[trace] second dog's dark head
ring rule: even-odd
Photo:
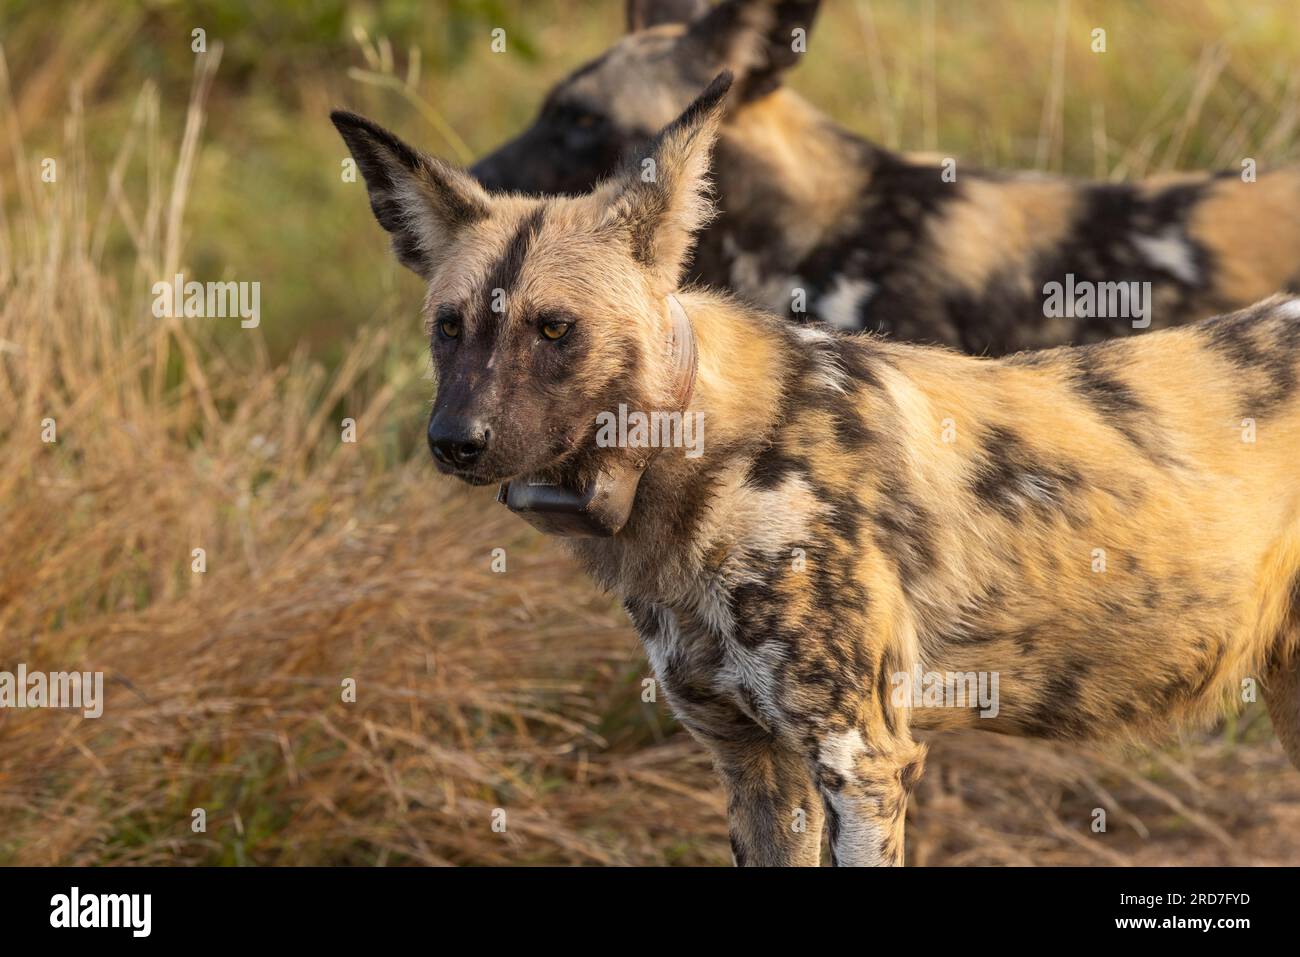
[[[644,145],[656,132],[678,115],[713,76],[725,69],[737,77],[730,101],[734,105],[763,96],[779,86],[782,73],[797,63],[820,0],[727,0],[711,6],[708,0],[627,0],[628,34],[597,59],[578,69],[549,92],[533,125],[471,167],[471,172],[489,189],[538,194],[580,194],[613,172],[624,156]]]
[[[633,163],[585,195],[538,198],[487,193],[468,173],[414,149],[369,120],[343,111],[331,115],[364,176],[373,213],[391,236],[396,257],[426,280],[425,310],[438,386],[429,426],[429,443],[440,471],[477,485],[526,476],[590,478],[598,459],[635,454],[619,449],[594,449],[597,415],[621,406],[649,412],[673,409],[680,376],[665,348],[674,331],[669,297],[677,288],[696,233],[713,212],[707,193],[710,156],[732,77],[724,72],[649,145],[654,175],[647,177],[641,164]]]

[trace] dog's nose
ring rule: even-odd
[[[473,465],[488,447],[491,430],[481,422],[463,420],[441,421],[436,417],[431,419],[428,431],[428,441],[432,454],[440,462],[451,467],[464,468]]]

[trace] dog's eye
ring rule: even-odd
[[[459,317],[455,316],[446,316],[439,320],[437,326],[439,334],[443,339],[455,339],[459,337],[461,330],[461,321]]]
[[[608,127],[606,119],[599,114],[580,109],[567,112],[561,123],[565,148],[575,152],[581,152],[600,146],[607,137]]]
[[[554,341],[561,339],[567,334],[572,324],[561,320],[549,320],[542,323],[541,328],[541,333],[546,339]]]

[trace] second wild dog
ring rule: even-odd
[[[738,79],[713,158],[719,216],[702,231],[688,276],[783,315],[992,355],[1111,338],[1189,322],[1253,303],[1278,291],[1300,291],[1300,168],[1278,168],[1245,183],[1242,169],[1159,177],[1135,183],[1088,181],[1030,172],[985,170],[901,155],[849,132],[781,83],[784,73],[816,48],[810,34],[818,0],[628,0],[629,33],[601,56],[575,71],[549,92],[533,125],[471,167],[487,188],[532,193],[584,192],[614,171],[623,155],[642,156],[656,131],[679,113],[718,70],[731,69]],[[1121,310],[1050,309],[1052,284],[1076,284],[1103,299],[1130,298]],[[793,49],[798,29],[809,52]]]

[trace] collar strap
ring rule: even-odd
[[[629,518],[640,479],[659,448],[653,447],[631,459],[612,450],[599,467],[595,478],[580,489],[561,484],[537,483],[527,478],[503,482],[496,499],[546,534],[591,537],[610,537],[618,533]],[[692,326],[686,312],[674,295],[666,297],[670,326],[665,353],[675,372],[672,399],[678,412],[685,413],[693,393],[698,367],[698,354]]]

